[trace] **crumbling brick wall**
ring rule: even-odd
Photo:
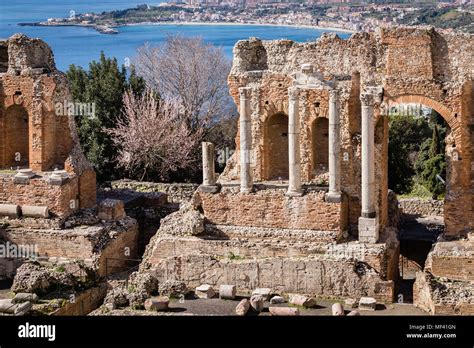
[[[96,180],[93,168],[83,155],[75,127],[74,115],[70,114],[64,108],[59,113],[58,105],[68,105],[72,100],[65,74],[56,69],[52,53],[47,44],[38,39],[31,39],[21,34],[17,34],[8,39],[0,42],[0,130],[0,170],[7,170],[19,168],[29,168],[37,174],[27,185],[15,183],[11,175],[5,175],[1,178],[0,193],[0,203],[8,203],[30,205],[47,205],[50,211],[57,216],[66,216],[79,207],[74,201],[78,200],[81,208],[93,207],[96,203]],[[58,186],[50,185],[48,179],[50,172],[56,169],[65,169],[69,175],[68,183]]]
[[[235,45],[233,66],[229,79],[230,92],[235,101],[240,106],[238,87],[251,87],[253,179],[257,182],[271,178],[264,130],[268,118],[277,113],[288,114],[288,89],[293,83],[293,74],[300,71],[303,64],[309,63],[328,80],[335,81],[340,95],[339,113],[341,120],[341,157],[342,189],[347,194],[349,203],[349,222],[355,230],[360,213],[360,144],[360,132],[361,116],[359,94],[367,86],[379,86],[383,87],[383,103],[375,105],[376,122],[379,122],[384,107],[390,103],[419,103],[438,111],[448,124],[451,132],[446,154],[448,164],[447,189],[445,204],[446,234],[455,235],[474,229],[474,159],[472,153],[474,140],[473,91],[474,41],[472,35],[447,32],[430,28],[402,28],[382,29],[375,33],[356,33],[346,40],[342,40],[335,34],[326,34],[314,42],[298,43],[287,40],[263,41],[254,38],[240,41]],[[327,91],[318,90],[305,91],[300,94],[300,148],[303,181],[310,182],[312,178],[311,160],[314,156],[312,143],[311,124],[315,117],[327,117]],[[388,127],[385,119],[376,129],[376,183],[377,201],[376,208],[382,227],[386,224],[387,216]],[[238,179],[238,150],[221,177],[222,181]]]

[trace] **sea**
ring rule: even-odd
[[[0,0],[0,38],[7,38],[16,33],[23,33],[30,37],[41,38],[52,47],[55,57],[57,67],[65,72],[71,63],[86,68],[91,60],[97,60],[102,50],[108,57],[116,57],[119,62],[125,63],[131,61],[136,54],[137,48],[147,43],[154,45],[158,45],[164,42],[169,35],[178,34],[191,37],[198,36],[207,42],[222,48],[226,55],[231,59],[233,46],[238,40],[256,37],[263,39],[288,39],[300,42],[313,41],[329,30],[280,26],[242,25],[179,25],[174,24],[158,25],[141,25],[118,27],[119,34],[114,35],[100,34],[93,29],[81,27],[49,27],[19,26],[18,23],[43,21],[53,17],[68,17],[72,13],[98,12],[123,9],[146,3],[150,5],[157,5],[161,2],[141,0],[17,0],[11,1]],[[351,35],[346,32],[337,32],[340,37],[345,39]]]

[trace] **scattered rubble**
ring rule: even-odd
[[[252,295],[261,295],[264,297],[265,301],[268,301],[271,295],[272,291],[270,288],[256,288],[252,293]]]
[[[280,296],[273,296],[270,300],[270,304],[281,304],[286,302],[284,298]]]
[[[180,210],[169,215],[162,219],[160,228],[158,232],[160,234],[167,234],[177,236],[191,236],[198,235],[204,232],[204,216],[196,209],[191,201],[182,203]]]
[[[240,316],[244,316],[248,311],[250,308],[250,301],[247,299],[242,299],[236,307],[236,315]]]
[[[215,292],[212,286],[207,284],[203,284],[195,289],[195,294],[198,298],[209,299],[214,297],[215,296]]]
[[[315,298],[297,294],[291,294],[289,299],[289,303],[293,305],[307,307],[307,308],[311,308],[316,306],[316,300]]]
[[[359,301],[359,310],[366,310],[375,311],[377,302],[376,299],[375,299],[371,297],[361,297]]]
[[[357,308],[357,306],[358,304],[356,299],[351,298],[347,298],[346,300],[345,298],[345,306],[348,308]]]
[[[145,300],[144,306],[146,310],[151,311],[164,311],[168,309],[169,301],[170,301],[169,297],[165,296],[161,296],[157,297],[151,298]]]
[[[236,286],[234,285],[221,285],[219,289],[219,297],[222,299],[234,299],[236,295]]]
[[[295,307],[274,307],[270,306],[269,309],[270,314],[273,316],[299,316],[300,314],[299,309]]]
[[[332,306],[332,315],[335,316],[344,316],[345,314],[344,309],[341,303],[334,303]]]
[[[250,304],[253,310],[257,312],[261,312],[263,310],[264,304],[264,297],[261,295],[252,295],[250,299]]]
[[[190,291],[184,282],[180,281],[167,280],[166,282],[160,283],[158,287],[158,291],[160,295],[178,298],[178,297],[187,295]]]
[[[12,300],[14,304],[15,303],[19,303],[26,302],[37,303],[39,299],[38,295],[37,295],[34,293],[17,293]]]

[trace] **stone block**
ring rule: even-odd
[[[377,218],[371,218],[359,217],[359,221],[358,230],[359,235],[358,238],[360,242],[365,243],[377,243],[379,238],[379,222]]]
[[[299,309],[295,307],[271,307],[273,306],[269,307],[269,311],[272,316],[299,316],[300,314]]]
[[[14,315],[17,316],[22,316],[28,314],[31,310],[33,306],[31,302],[27,301],[16,305],[14,311]]]
[[[219,185],[200,185],[198,188],[198,189],[200,192],[213,194],[218,193],[220,192],[221,186]]]
[[[221,285],[219,289],[219,297],[222,299],[234,299],[236,295],[236,286],[234,285]]]
[[[357,300],[352,298],[348,298],[346,299],[345,300],[345,306],[348,308],[357,308]]]
[[[67,172],[63,170],[56,170],[58,171],[54,171],[50,176],[48,180],[49,184],[52,185],[60,186],[64,184],[69,181],[69,176]]]
[[[215,292],[212,286],[207,284],[203,284],[195,289],[195,295],[200,298],[205,299],[209,299],[214,297],[215,293]]]
[[[259,312],[260,312],[263,310],[264,304],[264,297],[261,295],[253,295],[250,299],[250,304],[253,310]]]
[[[108,198],[104,200],[99,204],[98,215],[99,219],[104,220],[110,221],[119,220],[125,217],[126,215],[124,208],[124,203],[120,200],[110,199]]]
[[[349,316],[360,316],[360,312],[356,310],[354,310],[350,312],[346,315]]]
[[[169,301],[169,297],[165,296],[161,296],[157,297],[151,298],[145,300],[144,306],[146,310],[153,311],[165,311],[168,309]]]
[[[375,311],[376,309],[376,305],[377,303],[375,298],[369,297],[361,297],[359,301],[359,310],[366,310]]]
[[[294,305],[301,306],[309,308],[315,307],[317,303],[315,298],[297,294],[291,294],[290,296],[289,303]]]
[[[256,288],[252,293],[252,295],[261,295],[264,297],[265,301],[268,301],[272,292],[273,291],[269,288]]]
[[[35,293],[17,293],[14,297],[12,301],[14,302],[12,303],[20,303],[29,301],[30,302],[34,303],[38,302],[39,298]]]
[[[273,296],[270,300],[270,304],[279,304],[284,303],[286,302],[284,298],[280,296]]]
[[[242,299],[236,307],[236,315],[240,316],[244,316],[248,311],[250,308],[250,301],[247,299]]]
[[[0,313],[14,314],[14,311],[16,307],[16,304],[12,302],[14,301],[11,299],[0,299]]]
[[[343,305],[340,303],[334,303],[332,306],[332,315],[335,316],[344,316],[345,312],[344,311]]]

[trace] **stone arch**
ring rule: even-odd
[[[29,116],[27,111],[23,106],[13,105],[7,108],[3,121],[2,143],[3,151],[3,160],[2,167],[6,168],[19,166],[22,167],[29,167],[29,163],[30,155],[29,151],[30,147],[29,122]]]
[[[390,106],[390,103],[403,104],[419,104],[437,111],[443,118],[448,128],[446,139],[446,150],[445,150],[447,166],[446,178],[446,192],[444,202],[444,212],[445,234],[456,234],[455,225],[453,218],[450,214],[456,209],[455,194],[461,184],[459,180],[460,161],[453,161],[452,156],[453,150],[459,153],[460,157],[464,146],[460,130],[460,120],[458,114],[453,111],[438,101],[426,96],[414,94],[406,94],[388,98],[384,102]],[[386,131],[387,135],[382,135],[385,141],[375,146],[380,146],[385,147],[384,151],[386,154],[385,158],[388,158],[388,124],[380,131]],[[383,166],[383,169],[378,169],[383,176],[384,183],[383,187],[388,188],[387,178],[388,172],[387,166]],[[380,206],[384,206],[387,198],[385,189],[380,191],[382,200]],[[376,124],[378,124],[383,112],[379,110],[380,114]],[[386,209],[382,209],[384,214],[386,215]],[[377,140],[377,128],[375,136]]]
[[[268,117],[265,122],[264,131],[264,150],[265,152],[264,179],[271,180],[288,179],[289,166],[288,161],[288,119],[287,115],[281,112],[278,112]]]
[[[456,128],[458,123],[457,118],[457,114],[453,112],[448,108],[441,103],[431,98],[422,95],[410,94],[406,94],[393,97],[391,97],[384,101],[387,103],[410,104],[409,103],[421,104],[425,106],[433,109],[439,113],[444,119],[450,128],[453,130]]]
[[[311,127],[311,137],[312,167],[313,173],[317,173],[324,172],[328,170],[328,166],[329,138],[328,140],[329,132],[329,120],[324,117],[318,117],[312,122]]]

